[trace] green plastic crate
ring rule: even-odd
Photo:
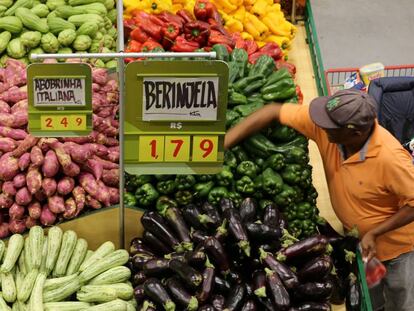
[[[362,296],[361,307],[361,311],[373,311],[371,300],[367,283],[366,281],[366,277],[365,273],[364,264],[362,260],[362,256],[359,250],[358,249],[356,256],[357,256],[358,272],[358,278],[360,281],[361,290]]]

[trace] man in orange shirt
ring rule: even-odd
[[[387,266],[387,276],[380,286],[385,296],[385,311],[414,311],[414,176],[414,167],[411,156],[389,132],[379,125],[376,119],[376,102],[370,95],[354,90],[340,91],[329,97],[319,97],[312,101],[310,105],[282,104],[270,104],[257,111],[229,131],[225,138],[225,148],[229,148],[238,142],[276,121],[293,128],[316,142],[322,157],[331,200],[334,210],[346,229],[350,230],[356,225],[360,233],[363,256],[368,260],[376,256]],[[381,306],[383,298],[373,297],[377,305]]]

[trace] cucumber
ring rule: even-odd
[[[86,240],[81,238],[82,239],[78,239],[74,250],[67,269],[66,274],[66,275],[70,275],[78,272],[81,265],[85,257],[88,250],[88,244]]]
[[[37,269],[34,269],[28,273],[25,277],[23,282],[21,286],[21,288],[18,288],[17,299],[22,302],[26,302],[29,298],[31,294],[36,280],[39,273]]]
[[[120,267],[115,267],[108,270],[97,276],[91,280],[88,284],[89,285],[104,285],[108,284],[121,283],[125,282],[130,279],[131,275],[131,273],[130,269],[124,266],[118,266]]]
[[[87,268],[94,264],[101,259],[106,256],[115,251],[115,246],[113,242],[108,241],[104,243],[93,253],[93,255],[86,260],[84,261],[80,267],[79,271],[83,271]]]
[[[48,255],[46,261],[45,268],[48,273],[47,274],[47,275],[51,273],[55,267],[56,262],[58,258],[61,246],[63,233],[61,229],[59,227],[55,226],[49,230],[48,235],[48,249],[47,253]]]
[[[5,301],[9,303],[13,303],[16,299],[17,295],[16,286],[13,276],[12,272],[1,273],[1,281],[3,297]]]
[[[29,234],[29,244],[30,250],[29,252],[31,257],[32,265],[31,269],[40,269],[41,264],[42,260],[42,254],[44,238],[44,234],[43,229],[39,226],[34,226],[30,229]]]
[[[43,290],[44,292],[49,291],[51,291],[60,288],[66,284],[73,281],[73,280],[77,278],[77,274],[76,273],[71,275],[58,278],[47,279],[45,282]]]
[[[43,311],[43,289],[44,283],[46,279],[46,275],[42,273],[39,273],[37,277],[30,298],[28,306],[28,310],[33,311]]]
[[[24,245],[24,239],[22,235],[18,234],[15,234],[10,237],[7,249],[5,253],[5,257],[2,265],[0,269],[2,273],[6,273],[11,271],[15,265],[22,250]]]
[[[77,239],[77,234],[72,230],[67,230],[63,235],[62,240],[62,244],[56,264],[53,273],[53,275],[58,277],[63,276],[65,276],[68,264],[71,258],[73,252],[76,245]]]

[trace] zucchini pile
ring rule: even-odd
[[[126,250],[115,250],[115,245],[111,242],[105,242],[95,251],[88,250],[88,244],[86,240],[78,237],[74,231],[70,230],[64,232],[58,227],[50,227],[47,236],[40,226],[33,226],[26,238],[19,234],[15,234],[10,237],[7,247],[4,242],[0,239],[0,257],[3,258],[0,270],[2,289],[0,297],[0,310],[39,311],[116,310],[124,311],[135,310],[135,303],[133,299],[133,288],[128,281],[131,276],[131,270],[125,266],[130,256]]]
[[[105,53],[114,51],[116,47],[117,32],[115,27],[116,17],[115,0],[49,0],[45,1],[31,0],[0,0],[0,56],[0,64],[4,65],[8,57],[18,59],[28,65],[31,61],[29,57],[31,53],[69,53],[76,52]],[[97,67],[103,67],[112,68],[116,66],[116,60],[89,60]]]
[[[130,267],[133,271],[132,283],[139,311],[158,310],[172,311],[177,310],[203,311],[226,310],[278,310],[294,311],[303,310],[313,310],[326,311],[331,310],[329,301],[332,296],[338,303],[343,293],[335,293],[340,288],[333,285],[339,283],[338,277],[334,272],[329,238],[320,234],[301,240],[295,239],[286,229],[288,224],[276,206],[270,203],[261,208],[253,198],[247,198],[239,205],[234,204],[230,199],[222,198],[217,209],[207,202],[200,204],[190,204],[181,209],[170,207],[163,214],[153,211],[146,211],[140,220],[144,229],[142,237],[133,239],[130,246]]]

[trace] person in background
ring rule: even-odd
[[[363,256],[367,261],[375,256],[387,266],[387,274],[372,296],[377,311],[385,307],[385,311],[414,311],[414,167],[411,156],[389,132],[378,124],[376,117],[376,102],[370,95],[357,90],[342,90],[332,96],[315,98],[309,105],[285,104],[270,104],[257,111],[228,131],[225,137],[225,148],[230,148],[247,137],[276,122],[289,126],[317,143],[322,159],[333,209],[346,230],[350,230],[356,225],[359,231]]]

